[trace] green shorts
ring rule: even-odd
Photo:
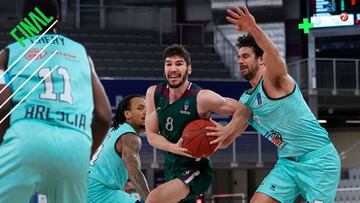
[[[165,180],[168,181],[178,178],[190,187],[190,192],[188,196],[180,202],[183,203],[190,202],[194,202],[199,195],[207,191],[211,185],[213,181],[214,177],[214,171],[208,159],[203,158],[198,162],[195,163],[194,166],[190,167],[167,166],[165,168]]]
[[[87,193],[87,181],[88,165],[90,157],[91,140],[84,134],[74,130],[50,125],[41,122],[28,120],[14,122],[6,132],[3,142],[0,146],[0,202],[19,203],[27,203],[36,192],[45,195],[48,202],[75,203],[86,203]]]
[[[300,193],[309,203],[333,203],[334,201],[339,181],[341,168],[340,163],[340,159],[336,150],[332,144],[329,145],[304,155],[298,159],[286,158],[280,158],[277,162],[275,166],[269,174],[263,181],[257,190],[257,192],[263,193],[283,203],[293,203]]]

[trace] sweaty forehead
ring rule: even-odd
[[[168,57],[166,57],[165,61],[168,62],[185,62],[184,58],[180,57],[182,56],[175,55],[174,56]]]
[[[254,54],[253,48],[251,47],[241,47],[239,50],[239,55],[246,54]]]
[[[140,97],[135,97],[131,99],[131,106],[136,107],[142,105],[144,106],[145,104],[144,98]]]

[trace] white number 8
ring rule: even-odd
[[[171,117],[167,117],[165,127],[168,131],[172,131],[173,129],[173,118]]]

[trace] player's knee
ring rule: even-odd
[[[250,201],[250,203],[266,203],[263,201],[265,200],[256,196],[253,196]]]
[[[159,192],[155,191],[151,191],[147,197],[146,199],[146,203],[156,203],[161,202],[161,194]]]
[[[280,202],[276,200],[269,196],[265,194],[256,192],[253,196],[250,201],[250,203],[278,203]]]
[[[254,196],[253,196],[250,201],[250,203],[256,203],[258,201],[256,197]]]

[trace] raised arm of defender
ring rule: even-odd
[[[279,94],[273,93],[271,92],[274,90],[279,93],[284,94],[288,94],[293,91],[294,85],[292,79],[288,77],[286,65],[281,57],[279,52],[277,48],[273,42],[269,38],[261,28],[257,25],[254,17],[252,16],[247,8],[243,6],[239,7],[234,7],[231,11],[229,8],[227,11],[230,16],[227,16],[226,19],[231,23],[235,25],[237,30],[243,32],[249,32],[253,37],[259,46],[264,52],[263,58],[266,67],[264,73],[264,82],[265,88],[271,96],[274,95],[275,97]]]

